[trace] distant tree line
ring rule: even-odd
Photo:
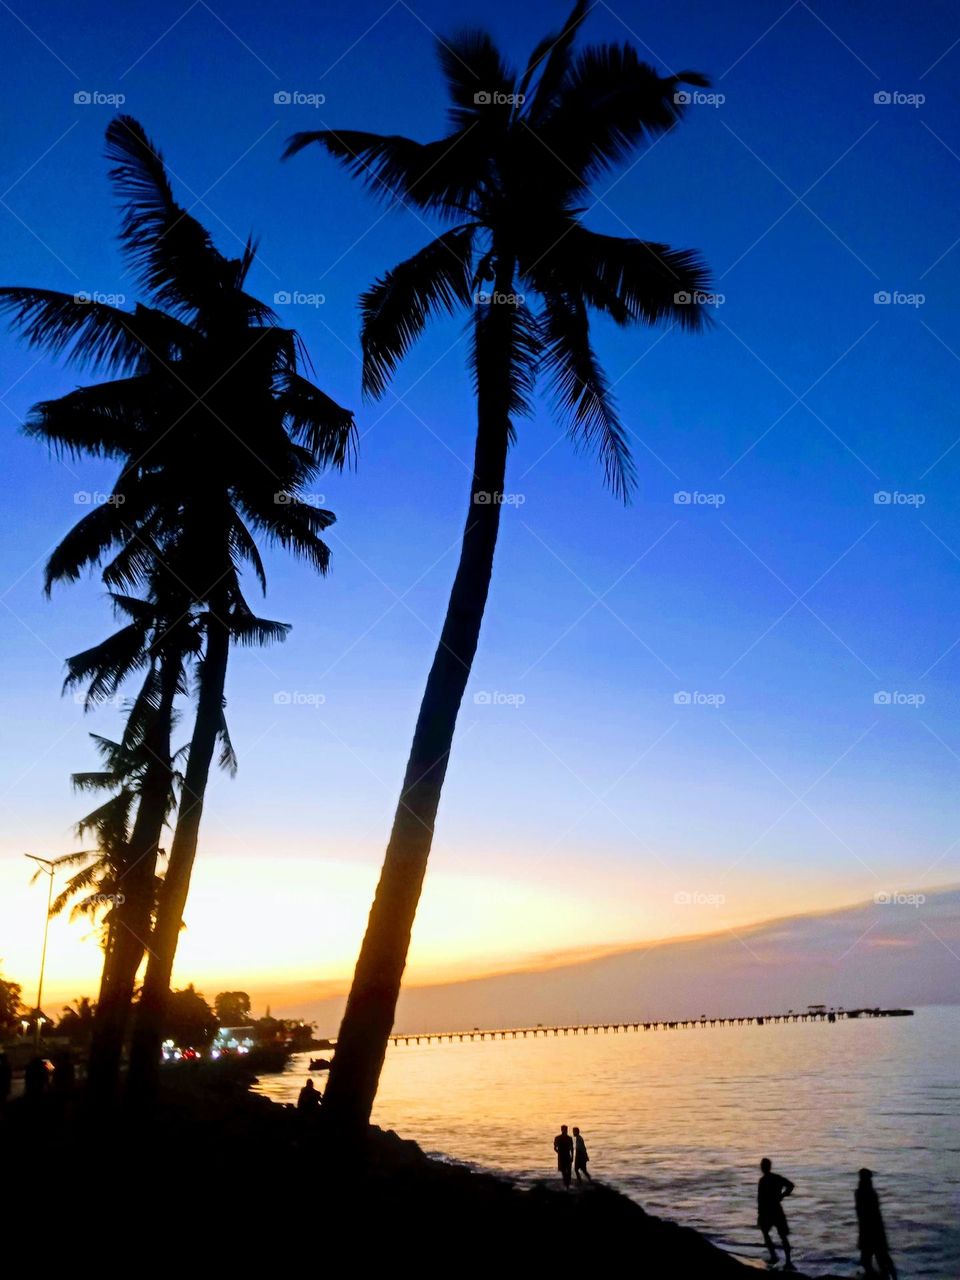
[[[315,1024],[295,1019],[277,1019],[268,1013],[256,1019],[252,1016],[250,996],[244,991],[221,992],[215,998],[212,1007],[190,983],[186,988],[172,991],[165,1005],[161,1038],[172,1040],[179,1047],[207,1048],[211,1045],[220,1027],[243,1027],[249,1029],[250,1038],[258,1045],[285,1045],[294,1053],[311,1047]],[[80,997],[62,1008],[59,1019],[40,1013],[45,1020],[44,1038],[66,1038],[79,1049],[89,1048],[96,1021],[96,1004],[87,997]],[[22,1005],[20,984],[0,978],[0,1044],[32,1032],[32,1023],[38,1011]],[[22,1028],[25,1021],[29,1026],[26,1034]]]

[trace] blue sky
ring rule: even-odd
[[[571,449],[544,403],[520,428],[506,487],[523,500],[505,510],[493,592],[440,814],[421,948],[425,970],[462,960],[440,924],[477,890],[472,937],[490,959],[688,932],[863,898],[890,887],[957,880],[957,840],[958,473],[960,133],[955,98],[960,16],[947,4],[830,7],[797,3],[595,5],[584,40],[635,42],[658,68],[706,70],[723,102],[693,104],[682,127],[597,186],[589,226],[702,250],[723,300],[706,335],[595,329],[634,446],[641,483],[626,510],[603,489],[599,466]],[[280,165],[282,141],[297,128],[354,127],[433,138],[446,127],[432,34],[485,24],[516,63],[567,11],[563,3],[460,5],[359,0],[350,6],[278,4],[24,5],[0,8],[7,60],[0,174],[3,282],[135,296],[118,254],[101,137],[115,107],[73,95],[118,95],[164,150],[179,195],[228,251],[253,231],[262,238],[254,291],[323,295],[323,304],[281,307],[306,340],[322,387],[360,412],[360,469],[324,482],[324,501],[338,513],[329,580],[272,555],[266,614],[295,624],[286,646],[233,661],[228,712],[242,772],[210,792],[197,891],[239,913],[255,889],[281,879],[323,933],[332,915],[348,920],[335,948],[277,958],[281,927],[251,926],[253,969],[334,977],[350,968],[453,571],[466,498],[474,414],[460,317],[434,326],[380,404],[360,405],[356,296],[375,276],[426,241],[434,227],[407,210],[386,211],[318,151]],[[68,776],[93,760],[85,730],[110,731],[111,711],[88,717],[58,694],[63,658],[102,637],[111,622],[95,582],[41,599],[40,570],[46,552],[82,512],[74,495],[109,488],[110,468],[52,460],[16,430],[31,403],[89,379],[2,336],[0,464],[7,486],[2,529],[4,812],[2,860],[9,970],[33,963],[34,936],[17,930],[37,905],[20,868],[23,849],[52,855],[71,847],[69,826],[81,810]],[[524,890],[549,892],[547,908],[524,915]],[[321,107],[274,102],[282,93],[325,96]],[[218,956],[193,959],[212,974]],[[677,492],[712,496],[678,504]]]

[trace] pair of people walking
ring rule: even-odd
[[[878,1277],[882,1280],[897,1280],[897,1273],[890,1255],[878,1195],[873,1185],[873,1170],[861,1167],[854,1199],[858,1224],[858,1245],[861,1263],[865,1276]],[[775,1265],[779,1258],[770,1232],[776,1229],[784,1255],[784,1271],[794,1270],[789,1239],[789,1229],[782,1201],[794,1191],[795,1183],[773,1171],[771,1161],[765,1157],[761,1162],[761,1177],[758,1183],[758,1226],[762,1232],[771,1265]]]
[[[569,1188],[571,1184],[571,1171],[575,1173],[578,1184],[585,1178],[589,1183],[592,1179],[587,1168],[589,1157],[583,1137],[579,1128],[575,1126],[571,1137],[567,1124],[562,1124],[558,1135],[554,1139],[553,1148],[557,1156],[558,1168],[565,1187]]]

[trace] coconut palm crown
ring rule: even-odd
[[[506,303],[511,311],[511,409],[526,412],[537,373],[543,370],[576,442],[599,453],[607,482],[617,495],[626,499],[635,480],[628,439],[590,339],[588,312],[593,309],[621,325],[669,323],[693,330],[704,325],[708,274],[698,254],[651,241],[598,234],[581,221],[594,182],[635,150],[675,126],[690,96],[681,86],[707,86],[707,77],[688,70],[664,77],[640,59],[632,46],[611,44],[574,51],[574,39],[589,7],[579,0],[562,31],[545,39],[535,49],[521,76],[511,69],[486,33],[471,30],[436,46],[450,98],[450,133],[426,144],[402,136],[329,129],[294,134],[286,149],[288,157],[316,143],[361,177],[375,194],[419,208],[455,225],[376,281],[362,297],[363,384],[367,396],[380,397],[398,363],[434,314],[477,303]],[[481,342],[491,307],[477,306],[475,343]]]

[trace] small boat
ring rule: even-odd
[[[330,1066],[330,1060],[323,1058],[317,1058],[315,1059],[311,1059],[309,1066],[309,1071],[321,1071],[328,1070]]]

